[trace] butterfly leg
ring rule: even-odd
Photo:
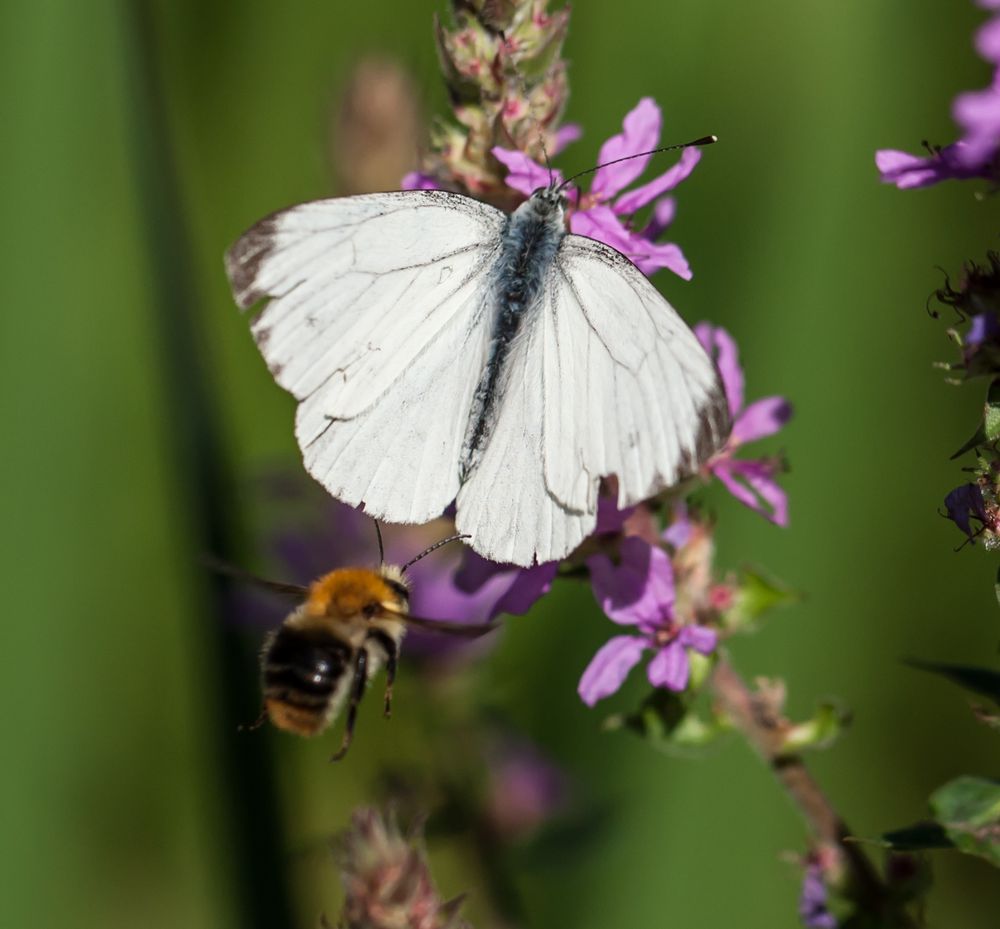
[[[346,754],[352,740],[358,707],[367,683],[367,652],[362,648],[357,652],[344,732],[343,739],[340,749],[330,757],[331,762],[341,760]]]

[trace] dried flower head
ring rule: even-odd
[[[432,131],[431,149],[418,173],[408,175],[403,184],[408,188],[431,186],[457,190],[507,209],[514,205],[503,181],[503,170],[491,152],[497,145],[510,146],[542,158],[543,149],[555,150],[566,137],[559,132],[559,123],[567,98],[566,66],[560,54],[569,23],[569,8],[548,13],[546,0],[453,0],[453,24],[435,23],[438,52],[455,119],[454,123],[439,122]]]
[[[435,888],[420,840],[415,837],[404,837],[394,820],[366,807],[354,813],[350,827],[341,839],[337,851],[337,862],[340,868],[345,895],[341,924],[345,929],[462,929],[467,926],[458,913],[461,897],[444,903]]]

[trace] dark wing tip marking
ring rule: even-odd
[[[245,310],[267,295],[255,285],[261,265],[271,252],[277,226],[276,217],[272,215],[258,222],[239,238],[225,253],[225,268],[236,303]]]
[[[714,389],[699,412],[699,426],[696,435],[693,449],[685,450],[679,462],[678,481],[683,480],[697,473],[703,465],[724,446],[729,437],[732,427],[732,421],[727,399],[721,382],[717,381]]]

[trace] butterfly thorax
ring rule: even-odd
[[[462,456],[462,480],[467,475],[487,441],[491,430],[494,411],[506,385],[505,364],[511,347],[528,318],[535,312],[545,279],[565,233],[565,214],[562,196],[551,189],[538,190],[508,218],[501,237],[500,252],[491,284],[492,321],[487,361],[474,395]]]

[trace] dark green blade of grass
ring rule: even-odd
[[[166,388],[167,416],[178,486],[182,489],[192,570],[202,576],[202,609],[194,618],[209,672],[201,683],[209,691],[202,705],[211,718],[213,744],[206,753],[216,764],[221,797],[228,807],[222,818],[228,832],[218,841],[230,864],[234,886],[236,923],[244,929],[290,927],[294,920],[284,858],[284,832],[277,810],[272,762],[263,739],[238,733],[237,728],[257,698],[250,694],[253,660],[236,625],[227,621],[227,582],[211,574],[198,562],[199,553],[210,552],[228,561],[237,561],[230,473],[222,450],[216,403],[200,344],[198,319],[205,309],[195,286],[190,240],[183,210],[183,196],[174,159],[160,74],[155,26],[149,5],[141,0],[122,4],[126,54],[123,77],[130,92],[131,152],[147,242],[155,318],[153,327]]]

